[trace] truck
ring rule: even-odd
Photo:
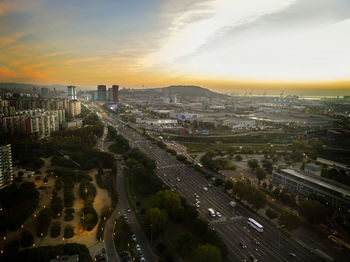
[[[229,205],[234,208],[235,206],[236,208],[236,202],[235,201],[231,201],[230,200]]]
[[[213,208],[209,208],[208,211],[209,215],[212,217],[216,217],[215,210]]]

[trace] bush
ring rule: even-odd
[[[94,228],[98,221],[97,213],[96,212],[92,205],[93,204],[86,204],[83,209],[82,211],[83,213],[81,220],[82,225],[85,230],[90,231]]]
[[[55,238],[59,236],[61,232],[61,226],[60,222],[54,222],[51,227],[50,230],[50,236],[53,238]]]
[[[84,182],[80,184],[80,196],[85,202],[89,202],[91,203],[93,202],[96,195],[96,188],[92,183],[88,182]]]
[[[47,232],[51,222],[52,217],[52,213],[51,209],[47,208],[45,208],[40,211],[37,219],[37,223],[36,232],[38,237],[42,237],[47,235]]]
[[[75,217],[71,214],[66,214],[64,217],[64,221],[72,221],[74,218]]]
[[[278,217],[278,213],[271,209],[268,209],[266,210],[266,214],[270,219],[274,219]]]
[[[22,247],[28,247],[33,245],[33,236],[29,231],[25,231],[21,234],[21,238],[20,242]]]
[[[64,230],[64,238],[72,238],[74,235],[74,230],[73,226],[69,225],[66,225],[65,229]]]
[[[65,210],[65,214],[73,214],[75,211],[75,209],[73,208],[66,208]]]
[[[283,212],[280,217],[279,220],[280,224],[282,225],[282,224],[289,230],[293,230],[297,228],[298,228],[300,222],[298,216],[295,215],[295,214],[288,212]]]

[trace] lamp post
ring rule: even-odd
[[[152,244],[152,224],[150,224],[151,230],[151,246]]]
[[[285,227],[284,225],[281,225],[277,228],[279,228],[279,253],[280,255],[280,250],[281,246],[280,242],[281,236],[281,229]]]

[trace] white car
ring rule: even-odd
[[[133,233],[132,238],[132,240],[136,242],[136,237]]]
[[[222,217],[221,213],[217,211],[216,214],[216,216],[220,218],[221,217]]]
[[[197,198],[199,198],[199,195],[196,193],[193,195]]]
[[[146,262],[146,259],[142,256],[141,255],[140,261],[142,262]]]
[[[203,187],[203,190],[208,191],[208,188],[207,187]]]
[[[199,205],[201,204],[197,203],[194,205],[198,208],[201,206]]]
[[[139,244],[136,244],[136,250],[139,252],[141,252],[141,248]]]
[[[179,183],[181,181],[179,177],[176,178],[176,179]]]

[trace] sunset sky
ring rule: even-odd
[[[98,84],[116,84],[127,87],[153,87],[182,84],[198,85],[215,90],[231,92],[247,89],[253,90],[257,93],[278,91],[288,89],[302,92],[306,88],[317,90],[341,90],[345,93],[350,93],[350,0],[344,0],[80,0],[0,0],[0,82],[12,82],[72,85],[94,87]]]

